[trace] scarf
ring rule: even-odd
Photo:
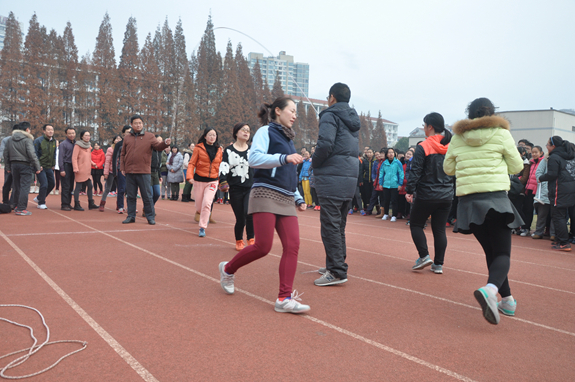
[[[173,165],[174,157],[178,154],[171,153],[168,163],[169,165]]]
[[[89,142],[84,142],[83,140],[79,140],[74,143],[84,149],[91,149],[91,146]]]
[[[272,122],[269,123],[270,126],[274,126],[282,131],[283,133],[288,139],[293,140],[295,137],[295,133],[293,129],[289,127],[284,126],[272,121]]]

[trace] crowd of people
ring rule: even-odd
[[[199,224],[199,237],[206,237],[215,201],[230,204],[236,219],[234,230],[236,255],[230,261],[219,263],[221,286],[226,293],[234,294],[235,275],[242,267],[270,253],[276,230],[283,247],[279,269],[280,285],[275,307],[276,312],[304,313],[310,310],[293,287],[299,250],[299,228],[297,213],[311,208],[320,212],[321,234],[327,261],[314,285],[321,287],[346,283],[348,270],[345,233],[347,216],[356,212],[394,223],[405,218],[418,254],[412,270],[419,271],[429,266],[434,274],[443,274],[447,244],[446,228],[452,226],[454,232],[474,235],[485,253],[489,273],[487,284],[473,292],[486,320],[494,325],[500,322],[499,313],[515,316],[517,301],[512,297],[508,277],[512,234],[535,239],[551,238],[553,250],[570,251],[575,235],[575,228],[567,222],[575,213],[575,145],[557,136],[550,137],[545,149],[523,139],[516,145],[511,135],[509,122],[495,114],[495,108],[489,99],[479,97],[467,106],[467,118],[454,124],[452,133],[446,129],[443,116],[435,111],[423,117],[423,130],[427,138],[404,153],[389,146],[376,151],[367,146],[360,157],[358,143],[360,121],[356,111],[349,106],[351,91],[347,85],[338,82],[329,89],[328,108],[320,113],[319,132],[316,145],[298,154],[293,142],[295,134],[292,127],[297,117],[295,102],[287,96],[262,106],[258,114],[262,125],[252,138],[252,129],[247,123],[239,122],[231,129],[234,141],[226,147],[220,145],[216,128],[207,127],[196,141],[182,150],[170,144],[172,140],[144,131],[144,118],[135,114],[104,152],[99,143],[92,143],[90,132],[65,128],[66,138],[60,142],[54,140],[54,126],[43,125],[41,137],[33,138],[28,121],[14,125],[12,135],[3,139],[0,150],[6,168],[0,211],[23,216],[32,215],[27,206],[31,187],[38,188],[37,208],[45,210],[47,196],[59,194],[62,211],[84,211],[79,198],[87,193],[89,209],[105,212],[107,197],[116,197],[116,212],[128,214],[123,224],[136,222],[136,198],[142,198],[143,216],[151,226],[155,224],[155,204],[159,198],[178,201],[182,187],[182,202],[195,202],[195,219]],[[430,258],[425,231],[429,220],[434,240],[434,256]],[[101,196],[99,206],[93,196]],[[535,215],[538,219],[531,233]]]

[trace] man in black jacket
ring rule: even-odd
[[[360,121],[356,111],[349,106],[349,101],[351,93],[349,87],[342,83],[335,83],[329,91],[328,103],[329,107],[320,113],[319,134],[316,149],[312,159],[315,181],[315,186],[321,207],[320,213],[321,231],[322,239],[326,253],[326,268],[319,269],[322,276],[313,283],[318,286],[324,286],[340,284],[347,281],[347,274],[345,230],[347,216],[351,201],[354,196],[357,186],[359,171],[359,145],[358,140],[360,125]]]

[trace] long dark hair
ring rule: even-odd
[[[205,138],[208,133],[213,130],[214,131],[216,132],[216,140],[213,144],[214,146],[219,147],[218,141],[219,137],[219,135],[216,129],[212,127],[206,127],[202,134],[198,140],[198,144],[203,143],[204,145],[207,144]]]
[[[262,125],[267,125],[271,121],[275,121],[276,117],[275,109],[278,108],[281,110],[285,109],[290,101],[295,104],[292,98],[288,97],[279,97],[271,104],[265,103],[260,106],[260,109],[257,115]]]
[[[435,132],[439,134],[443,133],[444,137],[440,142],[443,146],[449,143],[452,137],[452,135],[449,131],[445,129],[444,117],[440,113],[433,112],[426,115],[423,120],[426,125],[432,126]]]
[[[551,137],[550,137],[549,141],[553,146],[558,147],[563,146],[566,152],[569,156],[571,156],[575,155],[575,145],[572,143],[568,141],[563,139],[559,136],[553,136]]]

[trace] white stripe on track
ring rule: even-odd
[[[13,242],[0,230],[0,236],[40,275],[52,288],[80,317],[86,321],[99,336],[107,342],[118,355],[141,376],[144,381],[149,382],[160,382],[146,369],[124,348],[103,328],[85,311],[66,293],[40,268]]]

